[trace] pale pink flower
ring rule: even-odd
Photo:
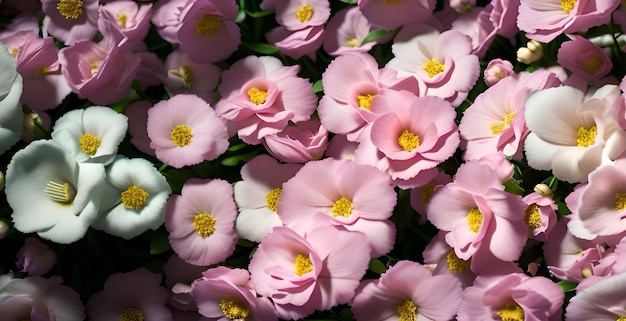
[[[337,159],[347,159],[354,160],[355,156],[355,152],[359,143],[350,141],[347,139],[346,135],[336,134],[330,140],[328,148],[326,151],[325,156]]]
[[[209,265],[221,262],[233,253],[237,239],[234,227],[237,211],[233,196],[233,189],[229,182],[219,179],[212,180],[193,178],[185,182],[180,195],[171,195],[167,203],[165,218],[165,226],[169,234],[169,241],[172,248],[184,261],[196,265]]]
[[[425,83],[427,88],[426,95],[438,96],[452,102],[456,106],[465,98],[474,85],[480,74],[480,68],[477,56],[472,54],[472,45],[469,37],[455,30],[449,30],[442,33],[427,25],[416,24],[404,27],[395,38],[391,49],[395,56],[385,66],[396,69],[400,76],[411,75]]]
[[[236,221],[236,229],[239,236],[245,239],[255,242],[260,242],[265,235],[270,232],[273,227],[283,225],[281,219],[277,213],[279,200],[282,194],[282,187],[284,182],[293,177],[303,165],[297,164],[281,164],[275,159],[267,155],[261,154],[243,165],[241,172],[242,181],[234,183],[234,197],[238,207],[239,214]]]
[[[193,0],[158,0],[155,4],[150,19],[151,23],[155,26],[157,33],[165,40],[172,43],[179,43],[177,33],[181,26],[181,22],[183,17],[182,13],[187,3]]]
[[[457,318],[459,321],[490,320],[535,320],[556,321],[561,320],[562,308],[564,297],[563,289],[549,279],[541,276],[532,277],[522,273],[501,273],[479,275],[474,282],[473,286],[466,288],[463,293],[463,300],[460,306]]]
[[[558,207],[553,199],[542,195],[536,192],[533,192],[523,197],[523,201],[528,205],[525,212],[524,222],[525,222],[529,229],[529,238],[546,242],[550,236],[550,234],[557,221],[556,211]]]
[[[365,234],[372,249],[372,257],[377,257],[387,253],[393,248],[395,233],[395,225],[388,219],[391,215],[396,201],[396,195],[388,175],[369,165],[355,163],[349,160],[337,160],[329,158],[318,161],[309,161],[289,180],[283,184],[283,190],[278,205],[278,213],[284,224],[301,234],[306,234],[317,225],[340,225],[351,231],[358,231]]]
[[[319,227],[304,237],[286,227],[275,227],[272,232],[266,235],[255,252],[250,262],[249,269],[256,293],[269,298],[274,302],[278,316],[283,319],[300,319],[318,310],[327,310],[336,305],[348,303],[354,296],[357,287],[367,268],[370,257],[368,242],[362,233],[349,231],[337,226]]]
[[[602,49],[584,37],[575,35],[569,35],[571,40],[563,42],[557,53],[557,63],[572,72],[571,77],[580,78],[586,85],[599,85],[603,77],[607,75],[613,67],[611,60]]]
[[[433,275],[431,271],[419,263],[410,261],[399,261],[380,276],[379,280],[371,281],[364,281],[357,294],[350,304],[356,320],[374,321],[393,320],[450,320],[455,316],[461,300],[462,287],[460,281],[449,275]]]
[[[449,6],[454,9],[458,12],[462,13],[470,11],[476,4],[476,0],[449,0]]]
[[[43,275],[50,271],[57,261],[57,254],[45,244],[33,237],[29,237],[25,239],[24,244],[18,251],[16,255],[17,257],[16,265],[19,271],[27,273],[32,276],[38,276]]]
[[[261,57],[249,56],[236,62],[227,70],[222,73],[222,82],[217,89],[223,98],[215,106],[216,113],[225,121],[231,135],[237,132],[242,140],[249,144],[259,144],[264,136],[280,132],[286,127],[289,121],[297,123],[304,120],[308,120],[317,106],[317,98],[313,92],[312,86],[307,79],[298,77],[299,66],[285,66],[276,58],[268,56]]]
[[[525,206],[521,197],[504,191],[504,187],[496,173],[489,166],[478,164],[474,160],[460,166],[455,176],[455,181],[444,186],[434,194],[427,206],[428,218],[433,224],[441,230],[449,232],[446,236],[446,242],[454,248],[456,256],[466,261],[473,257],[479,250],[484,253],[488,253],[503,261],[511,262],[518,259],[526,242],[528,230],[523,221]],[[472,265],[476,266],[486,263],[479,260],[472,260]]]
[[[626,280],[626,272],[621,274],[609,277],[578,293],[569,301],[565,311],[565,320],[570,321],[596,320],[601,321],[609,321],[618,320],[621,318],[626,318],[625,300]]]
[[[109,21],[117,30],[131,41],[142,41],[147,34],[150,26],[150,22],[152,3],[140,3],[129,0],[118,0],[101,5],[99,11],[99,26],[105,20]],[[106,26],[99,31],[104,32],[108,31]]]
[[[525,32],[526,37],[545,43],[550,42],[559,35],[563,33],[586,32],[590,27],[598,26],[609,23],[611,18],[611,14],[620,4],[620,0],[604,0],[600,1],[596,0],[581,1],[541,0],[521,0],[517,22],[519,29]]]
[[[330,56],[337,56],[352,53],[368,52],[379,41],[371,41],[363,43],[364,38],[374,29],[368,20],[362,14],[358,7],[352,6],[337,11],[329,21],[326,27],[325,36],[323,44],[323,48]]]
[[[148,110],[147,131],[151,141],[150,146],[155,152],[158,159],[176,168],[197,164],[207,160],[213,160],[226,151],[229,145],[226,129],[222,122],[216,115],[210,105],[196,95],[178,94],[167,100],[160,101]]]
[[[276,14],[276,21],[282,26],[289,30],[295,31],[315,26],[322,26],[327,22],[331,12],[330,8],[330,4],[328,0],[296,0],[292,1],[274,1],[271,3],[267,1],[264,1],[262,6],[265,10],[274,9]]]
[[[417,186],[411,189],[410,194],[410,203],[412,208],[415,209],[420,216],[420,224],[426,223],[427,217],[426,205],[432,197],[435,192],[441,187],[452,181],[451,177],[447,174],[441,171],[435,170],[434,172],[435,176],[428,181],[428,182],[423,185]]]
[[[476,275],[471,269],[471,259],[467,260],[464,260],[457,257],[453,248],[446,243],[445,238],[446,232],[440,230],[437,235],[432,238],[429,244],[427,244],[422,254],[425,266],[430,267],[433,275],[442,275],[440,274],[450,275],[459,280],[464,288],[473,284]],[[497,260],[491,263],[498,263]]]
[[[429,19],[436,5],[436,0],[421,0],[399,1],[360,0],[356,3],[364,16],[375,26],[387,29],[394,29],[401,26],[417,23],[424,23]]]
[[[299,59],[305,55],[315,61],[315,52],[322,46],[324,38],[324,25],[319,26],[311,26],[294,31],[282,26],[277,27],[273,29],[265,35],[269,43],[280,49],[281,53],[293,59]]]
[[[178,48],[167,56],[164,67],[167,72],[163,80],[166,87],[174,94],[185,93],[196,94],[211,104],[216,102],[213,93],[217,86],[220,76],[221,70],[215,65],[208,63],[199,64],[192,61]]]
[[[162,321],[173,321],[172,315],[168,308],[165,306],[168,294],[166,289],[161,286],[162,273],[154,273],[144,268],[140,268],[129,272],[112,274],[105,280],[102,290],[91,295],[87,301],[86,308],[90,320],[97,321],[123,320],[132,319]]]
[[[363,133],[365,126],[379,116],[377,112],[372,110],[372,99],[385,89],[402,90],[407,90],[417,95],[423,94],[425,88],[415,78],[411,77],[398,78],[394,70],[390,68],[379,69],[378,64],[373,56],[366,53],[343,55],[334,59],[328,66],[322,77],[322,82],[324,89],[324,95],[321,99],[317,111],[323,126],[332,133],[339,134],[347,134],[348,140],[357,141],[364,139]]]
[[[70,46],[82,41],[91,41],[98,31],[97,25],[99,17],[98,11],[99,5],[99,1],[95,0],[76,1],[64,0],[45,0],[41,2],[43,12],[46,16],[44,19],[42,28],[45,32],[58,39],[64,42],[65,45]]]
[[[497,58],[490,61],[485,69],[483,74],[485,82],[488,86],[493,86],[502,79],[506,77],[517,77],[517,75],[513,69],[513,65],[510,61]]]
[[[620,128],[616,116],[623,103],[619,88],[613,85],[607,85],[587,94],[575,88],[566,86],[545,89],[536,91],[528,97],[526,104],[525,115],[527,126],[531,132],[527,137],[524,144],[525,153],[529,164],[532,168],[543,170],[551,170],[557,178],[570,182],[585,182],[588,178],[588,174],[599,166],[615,160],[626,149],[626,132]]]
[[[183,16],[180,27],[177,32],[177,37],[181,51],[185,53],[192,61],[199,63],[211,63],[223,60],[227,58],[236,51],[241,41],[241,37],[239,27],[235,22],[238,10],[237,3],[230,1],[200,0],[188,1],[181,14]],[[206,48],[212,48],[207,51]]]
[[[313,119],[305,121],[299,122],[292,126],[288,126],[281,132],[263,137],[263,145],[270,154],[276,158],[286,163],[305,163],[312,160],[317,160],[321,158],[325,151],[328,145],[328,132],[317,119]]]
[[[355,154],[356,162],[375,166],[380,170],[386,173],[394,180],[394,184],[404,188],[409,188],[421,185],[428,181],[432,175],[427,177],[422,175],[453,155],[459,145],[460,139],[455,121],[456,113],[450,103],[438,97],[429,96],[418,97],[408,91],[385,91],[384,94],[376,96],[372,101],[372,110],[389,110],[372,121],[369,139],[362,140]]]
[[[193,281],[202,277],[202,272],[207,270],[209,266],[199,266],[190,264],[181,259],[175,252],[169,257],[167,261],[163,266],[162,270],[165,276],[164,282],[169,292],[168,299],[168,304],[179,310],[186,311],[196,311],[198,307],[190,292]]]

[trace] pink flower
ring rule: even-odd
[[[396,202],[396,196],[388,176],[369,165],[357,164],[349,160],[336,160],[331,158],[306,163],[293,178],[283,184],[283,189],[278,206],[278,213],[284,224],[301,234],[305,234],[317,226],[332,225],[340,225],[351,231],[358,231],[365,234],[372,249],[372,257],[377,257],[388,253],[393,247],[395,232],[395,225],[389,220]]]
[[[297,30],[294,31],[282,26],[277,27],[273,29],[265,35],[269,43],[280,49],[281,53],[293,59],[299,59],[305,55],[314,60],[315,58],[315,52],[322,46],[324,38],[324,25],[312,26]]]
[[[169,241],[173,249],[184,261],[196,265],[212,265],[223,261],[234,252],[237,236],[234,230],[234,225],[237,213],[237,209],[233,197],[233,188],[227,181],[216,179],[211,180],[192,178],[184,184],[180,195],[171,195],[167,203],[165,218],[165,226],[169,234]],[[207,194],[212,196],[207,198]]]
[[[48,246],[37,239],[33,237],[26,238],[23,246],[18,251],[16,255],[18,259],[16,265],[19,271],[27,273],[32,276],[38,276],[43,275],[50,271],[57,261],[57,256],[55,252],[48,248]]]
[[[150,146],[155,152],[158,159],[176,168],[197,164],[205,160],[213,160],[226,151],[228,147],[228,138],[225,126],[216,115],[210,105],[196,95],[178,94],[167,100],[160,101],[148,110],[147,131],[151,141]]]
[[[471,260],[464,260],[457,257],[453,248],[448,245],[445,240],[446,231],[439,231],[439,233],[431,239],[430,243],[426,245],[422,255],[424,259],[424,265],[431,269],[433,275],[448,275],[452,276],[460,281],[463,288],[472,285],[476,275],[470,268]]]
[[[130,272],[124,273],[116,273],[109,276],[105,281],[102,290],[91,295],[87,301],[87,312],[89,319],[95,321],[137,319],[153,320],[158,321],[173,321],[172,314],[165,305],[167,300],[167,290],[161,286],[161,273],[153,273],[143,267]]]
[[[372,101],[372,110],[388,110],[372,122],[369,139],[362,140],[355,154],[357,163],[370,164],[387,173],[394,180],[394,184],[404,188],[409,188],[424,184],[431,176],[426,177],[422,175],[453,155],[459,145],[460,140],[455,122],[456,113],[450,103],[438,97],[427,96],[423,97],[417,97],[408,91],[386,91],[383,95],[376,96]]]
[[[150,18],[151,23],[155,26],[157,33],[165,40],[172,43],[178,43],[178,30],[180,29],[183,16],[183,12],[188,2],[193,2],[190,0],[158,0],[153,8],[153,12]]]
[[[357,287],[367,268],[370,257],[368,253],[369,245],[362,233],[348,231],[338,226],[328,226],[313,230],[307,236],[303,237],[287,227],[275,227],[262,241],[252,257],[249,267],[251,279],[258,294],[270,298],[274,302],[278,316],[283,319],[301,319],[317,310],[324,311],[336,305],[348,303],[354,296]]]
[[[169,257],[167,261],[163,266],[162,270],[165,275],[165,285],[170,292],[168,298],[168,304],[179,310],[186,311],[196,311],[198,307],[190,292],[193,281],[202,277],[202,272],[208,269],[208,266],[198,266],[190,264],[181,259],[175,252]]]
[[[317,119],[303,121],[287,127],[282,132],[263,137],[263,145],[271,155],[284,162],[289,163],[305,163],[312,160],[316,160],[321,158],[328,145],[328,132]]]
[[[131,136],[130,142],[140,151],[149,155],[155,156],[155,151],[150,146],[150,139],[148,135],[147,128],[148,111],[153,105],[148,101],[136,101],[127,106],[123,113],[128,117],[128,131]]]
[[[529,229],[529,238],[541,241],[547,241],[549,236],[557,221],[556,211],[558,207],[553,199],[542,195],[536,192],[526,195],[522,200],[529,206],[526,208],[524,220]]]
[[[335,134],[330,140],[328,148],[325,155],[330,158],[341,159],[347,159],[354,160],[355,156],[355,151],[359,144],[356,142],[349,141],[345,135]]]
[[[358,7],[366,18],[375,26],[387,29],[394,29],[398,27],[415,23],[424,23],[429,19],[436,5],[436,0],[421,0],[397,1],[358,0]]]
[[[472,54],[472,43],[469,37],[455,30],[449,30],[442,33],[427,25],[416,24],[404,27],[395,38],[392,47],[392,51],[395,56],[385,66],[397,69],[399,77],[410,75],[425,83],[427,88],[426,95],[437,96],[453,102],[453,106],[458,106],[473,87],[480,74],[480,68],[477,56]]]
[[[560,34],[565,33],[583,32],[592,27],[609,23],[612,13],[621,2],[618,0],[605,0],[599,1],[595,0],[581,1],[541,0],[521,0],[517,22],[520,30],[524,31],[527,37],[544,43],[550,42]]]
[[[557,53],[557,60],[560,65],[572,72],[571,78],[578,78],[585,83],[585,87],[589,84],[601,84],[601,79],[609,73],[613,67],[611,60],[602,49],[582,36],[570,35],[571,40],[563,42]]]
[[[66,0],[44,0],[42,3],[42,9],[46,16],[43,23],[43,29],[52,36],[62,41],[68,46],[70,46],[82,41],[91,41],[98,31],[97,23],[99,18],[98,10],[99,6],[99,1],[95,0],[76,1]]]
[[[101,6],[99,10],[100,19],[99,24],[101,24],[106,20],[112,23],[117,30],[131,41],[140,41],[144,39],[148,32],[150,25],[150,20],[152,3],[139,3],[129,0],[116,0],[118,1],[109,2]],[[101,32],[107,32],[107,28],[102,28]]]
[[[565,312],[565,320],[570,321],[597,320],[600,321],[611,321],[626,317],[625,305],[626,273],[621,274],[609,277],[578,293],[570,300]]]
[[[188,1],[181,14],[183,16],[180,28],[177,33],[177,37],[180,45],[180,49],[193,61],[200,63],[213,63],[227,58],[236,51],[241,41],[239,28],[235,21],[238,10],[237,3],[230,1],[198,0],[194,1]],[[211,48],[211,50],[206,50],[206,48]]]
[[[352,6],[337,11],[329,21],[326,27],[325,36],[323,44],[323,48],[330,56],[337,56],[352,53],[364,53],[369,51],[373,46],[377,44],[377,40],[363,43],[364,38],[374,29],[368,20],[362,14],[358,7]]]
[[[282,131],[287,125],[289,121],[297,122],[309,119],[316,107],[317,98],[313,92],[312,86],[308,80],[297,76],[299,66],[285,66],[276,58],[268,56],[263,57],[249,56],[234,63],[231,68],[222,73],[222,82],[218,89],[223,98],[216,104],[215,111],[220,117],[225,120],[231,134],[237,132],[242,140],[249,144],[260,144],[262,137]]]
[[[219,81],[221,70],[216,66],[212,64],[206,63],[199,64],[192,61],[178,48],[167,56],[164,67],[167,73],[164,80],[164,84],[172,93],[176,94],[183,93],[196,94],[211,104],[216,100],[213,95]]]
[[[489,86],[493,86],[502,79],[509,76],[516,77],[518,76],[513,69],[513,66],[510,61],[506,60],[498,59],[492,59],[488,64],[484,71],[484,75],[485,83]]]
[[[435,176],[423,185],[417,186],[411,189],[410,194],[410,203],[412,208],[415,209],[420,216],[420,224],[426,223],[427,217],[426,205],[430,200],[435,192],[442,186],[446,185],[447,183],[451,182],[451,177],[447,174],[441,171],[435,170],[434,172]]]
[[[410,261],[399,261],[380,276],[379,280],[371,281],[364,281],[353,301],[350,304],[356,320],[376,321],[391,320],[449,320],[454,317],[461,301],[462,288],[460,282],[450,275],[432,275],[431,271],[418,263]]]
[[[275,9],[276,15],[276,21],[282,26],[289,30],[295,31],[314,26],[322,26],[327,22],[331,12],[330,8],[330,4],[328,0],[296,0],[294,1],[275,1],[271,4],[266,1],[263,4],[264,10]]]

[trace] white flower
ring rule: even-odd
[[[51,134],[52,140],[66,148],[75,158],[79,162],[101,163],[106,165],[112,162],[117,152],[120,143],[126,135],[128,124],[128,117],[117,112],[108,107],[96,106],[92,106],[88,108],[69,111],[56,121]]]
[[[149,161],[140,158],[130,159],[123,157],[117,157],[106,169],[106,183],[102,188],[102,207],[105,213],[99,216],[97,220],[91,225],[95,228],[103,230],[108,233],[126,239],[130,239],[150,229],[156,229],[164,223],[165,206],[171,190],[166,180],[153,166]]]
[[[16,64],[13,57],[9,53],[5,45],[0,42],[0,135],[0,155],[20,140],[22,130],[23,118],[23,114],[19,100],[22,93],[23,84],[21,75],[16,70]]]
[[[15,224],[15,228],[24,233],[36,232],[43,238],[59,243],[72,243],[82,238],[99,212],[99,191],[104,179],[104,169],[103,164],[77,163],[65,149],[50,140],[40,140],[32,143],[15,154],[7,168],[6,181],[6,198],[13,211],[12,218]]]

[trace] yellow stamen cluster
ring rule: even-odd
[[[467,219],[469,228],[471,232],[477,233],[479,230],[481,226],[483,220],[483,216],[479,209],[477,208],[473,208],[468,212]]]
[[[415,134],[408,130],[404,130],[401,134],[398,139],[398,143],[405,151],[410,152],[420,146],[420,140],[419,136]]]
[[[94,76],[98,73],[99,69],[102,64],[102,60],[95,60],[90,63],[90,73],[93,77]]]
[[[59,13],[67,19],[77,19],[83,12],[83,2],[80,0],[61,0],[57,3],[56,7]]]
[[[615,209],[619,211],[626,209],[626,192],[618,192],[614,194],[615,198]]]
[[[310,5],[304,5],[297,9],[296,14],[296,18],[302,23],[309,21],[313,16],[314,14],[314,10],[312,6]]]
[[[171,139],[174,143],[180,147],[183,147],[188,145],[191,141],[193,136],[191,128],[186,126],[187,125],[179,124],[174,127],[171,132]]]
[[[351,201],[344,197],[342,197],[336,201],[333,205],[332,210],[332,214],[334,217],[341,216],[345,217],[345,218],[349,217],[352,212],[353,208],[353,205]]]
[[[294,273],[299,276],[301,276],[314,270],[314,267],[312,262],[308,257],[301,254],[298,254],[296,257],[294,267]]]
[[[358,39],[354,38],[353,38],[346,41],[346,46],[353,48],[358,47],[360,47],[360,41]]]
[[[205,213],[200,213],[194,216],[193,227],[197,234],[204,238],[211,236],[215,231],[215,225],[216,221],[212,215]]]
[[[371,102],[375,96],[375,94],[361,94],[357,95],[358,106],[361,108],[368,109],[366,110],[371,110]]]
[[[616,320],[617,321],[626,321],[626,317],[621,317]]]
[[[417,319],[418,310],[414,303],[411,300],[407,299],[401,304],[397,306],[396,310],[398,314],[398,320],[401,321],[413,321]]]
[[[539,212],[539,206],[536,204],[530,204],[532,205],[528,206],[525,212],[524,223],[531,229],[536,229],[540,227],[541,227],[541,220]]]
[[[282,193],[282,188],[278,187],[269,191],[266,195],[266,202],[267,206],[271,211],[276,212],[277,212],[279,199]]]
[[[127,15],[123,13],[116,16],[116,21],[118,25],[122,28],[126,28],[127,20]]]
[[[563,11],[568,14],[573,10],[576,4],[577,0],[561,0],[561,6]]]
[[[492,123],[489,125],[492,135],[498,135],[502,133],[506,127],[508,124],[508,126],[512,126],[512,122],[514,115],[515,117],[515,112],[513,111],[505,115],[503,121],[499,122]]]
[[[431,78],[435,76],[440,73],[445,71],[445,66],[437,61],[434,57],[424,63],[422,69],[427,72],[428,76]]]
[[[582,66],[585,71],[590,75],[592,75],[596,73],[605,63],[605,61],[601,56],[597,55],[591,59],[582,63]]]
[[[446,256],[446,262],[450,271],[453,272],[458,273],[462,272],[466,270],[470,267],[471,261],[469,260],[463,260],[458,257],[455,253],[454,250],[450,250]]]
[[[195,29],[197,34],[209,36],[214,34],[217,31],[221,24],[221,17],[209,14],[204,14],[199,21],[196,22],[196,27]]]
[[[101,142],[98,137],[95,136],[90,134],[84,133],[79,140],[79,142],[80,148],[84,154],[91,156],[95,155],[97,151],[101,144]]]
[[[190,84],[193,80],[194,79],[194,75],[193,71],[190,66],[184,64],[180,66],[180,70],[169,70],[169,73],[173,75],[182,79],[186,84]]]
[[[76,190],[70,184],[66,182],[62,184],[52,181],[48,181],[48,182],[44,190],[48,196],[52,200],[60,203],[64,205],[68,205],[72,203],[74,199],[76,194]]]
[[[247,93],[251,102],[257,105],[261,105],[261,104],[265,103],[268,95],[267,91],[261,90],[257,87],[253,87],[249,89]]]
[[[144,321],[145,319],[143,312],[138,308],[136,307],[130,307],[125,309],[124,309],[120,317],[120,321]]]
[[[250,310],[246,307],[237,303],[232,300],[226,299],[222,299],[219,304],[222,311],[224,317],[231,320],[246,320],[250,315]]]
[[[123,205],[126,209],[138,209],[143,207],[148,199],[149,193],[143,189],[134,185],[132,185],[129,187],[120,194],[120,198]]]
[[[577,145],[580,147],[586,148],[594,144],[597,133],[597,128],[594,124],[591,128],[587,129],[581,126],[578,130],[577,135]]]
[[[505,307],[495,313],[504,321],[524,321],[525,317],[524,310],[518,304],[514,302],[509,302]]]

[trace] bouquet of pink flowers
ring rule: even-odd
[[[626,321],[626,3],[618,0],[123,0],[1,0],[0,9],[0,320],[79,321],[225,321],[320,320],[351,321],[483,320],[526,321]]]

